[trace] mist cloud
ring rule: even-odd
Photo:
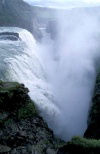
[[[61,137],[65,140],[67,140],[74,136],[82,136],[87,128],[87,123],[88,115],[91,104],[92,97],[95,83],[96,74],[95,59],[100,57],[99,52],[99,42],[98,35],[100,31],[99,28],[100,23],[99,22],[99,14],[91,12],[95,10],[90,11],[83,9],[73,9],[71,10],[62,12],[60,11],[56,14],[57,24],[57,37],[54,42],[50,40],[49,36],[44,38],[43,44],[44,48],[40,46],[40,50],[42,50],[40,57],[42,58],[44,67],[48,77],[48,81],[51,85],[55,100],[55,106],[60,110],[60,114],[52,118],[52,113],[50,116],[53,121],[49,123],[48,121],[49,126],[53,129],[55,134]]]
[[[84,9],[73,9],[69,11],[61,12],[61,11],[56,14],[57,24],[57,39],[53,40],[45,32],[42,44],[40,44],[39,52],[42,62],[45,71],[48,79],[48,82],[51,86],[55,101],[54,104],[57,108],[60,113],[58,114],[52,115],[52,111],[49,115],[50,104],[49,103],[47,109],[49,117],[44,117],[47,121],[49,126],[53,129],[54,133],[59,136],[65,140],[67,140],[74,136],[78,135],[82,136],[87,128],[87,123],[88,115],[91,104],[95,81],[96,75],[96,69],[95,65],[96,59],[100,57],[99,52],[99,39],[98,35],[100,32],[99,24],[100,25],[99,21],[100,13],[93,11],[95,10],[89,11],[83,8]],[[69,1],[54,1],[52,4],[60,2],[69,3],[69,2],[77,7],[78,6],[83,6],[83,3],[88,4],[98,4],[99,0],[97,1],[90,0],[78,1]],[[46,2],[50,7],[52,0],[44,1],[40,0],[38,4],[41,2]],[[46,112],[45,110],[44,108],[44,112]],[[40,3],[43,4],[45,3]]]

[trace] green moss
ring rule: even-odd
[[[0,80],[0,91],[9,91],[10,89],[10,91],[15,89],[16,88],[20,86],[21,85],[16,82],[4,82]]]
[[[81,154],[100,154],[100,140],[90,139],[83,138],[79,137],[74,137],[73,139],[60,149],[62,153],[65,152],[64,154],[68,152],[70,154],[76,154],[74,153]]]
[[[5,117],[3,116],[4,114],[4,112],[9,114],[14,120],[18,120],[23,119],[34,116],[37,114],[36,109],[34,105],[34,104],[30,98],[28,94],[29,90],[22,84],[20,84],[16,82],[4,82],[0,81],[0,113],[3,113],[2,116],[4,119]],[[1,123],[3,123],[2,120]],[[9,124],[9,121],[8,122]]]
[[[18,119],[23,119],[34,116],[37,114],[35,107],[33,102],[28,103],[26,106],[25,106],[19,109],[18,114]]]
[[[82,147],[86,149],[87,148],[100,148],[100,140],[90,139],[83,138],[79,137],[74,137],[71,142],[68,142],[68,145],[73,145]]]
[[[30,97],[28,96],[28,92],[29,92],[27,88],[25,88],[23,84],[19,84],[16,82],[4,82],[0,81],[0,110],[3,111],[13,112],[18,110],[18,109],[26,104],[28,103],[26,102],[30,102]]]

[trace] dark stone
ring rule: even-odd
[[[1,153],[6,153],[11,151],[11,148],[7,146],[4,145],[0,145],[0,153],[3,154]]]
[[[9,40],[16,41],[20,40],[19,35],[18,33],[10,32],[1,32],[0,35],[0,40]]]

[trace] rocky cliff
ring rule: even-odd
[[[95,87],[93,99],[92,99],[93,101],[89,116],[88,125],[88,127],[85,133],[85,137],[90,138],[100,139],[100,73],[98,73]]]
[[[23,86],[25,85],[21,84],[8,82],[3,83],[5,82],[0,81],[0,153],[15,154],[56,154],[58,147],[64,143],[60,140],[54,137],[53,132],[49,129],[47,125],[44,121],[39,115],[33,102],[28,95],[28,89]]]
[[[100,154],[100,141],[99,132],[98,132],[100,128],[99,121],[100,120],[99,113],[99,107],[100,107],[99,103],[99,99],[95,99],[96,97],[95,96],[99,96],[99,90],[97,90],[99,85],[99,76],[97,77],[96,88],[95,93],[93,100],[94,100],[90,114],[90,123],[85,135],[89,139],[85,138],[75,137],[70,141],[66,143],[55,137],[54,137],[53,133],[48,127],[44,120],[39,115],[38,111],[35,106],[35,104],[30,98],[28,94],[28,90],[23,84],[19,84],[15,82],[4,82],[0,81],[0,153],[3,154],[3,153],[8,154],[75,154],[73,153],[81,154],[79,153],[86,154]],[[98,138],[98,140],[97,140],[93,138]]]
[[[48,127],[44,120],[39,115],[38,111],[35,106],[35,104],[30,98],[28,94],[28,90],[23,84],[19,84],[15,82],[4,82],[0,81],[0,153],[13,154],[75,154],[73,153],[81,154],[79,153],[86,154],[100,154],[100,132],[99,134],[100,127],[99,123],[100,117],[100,112],[99,107],[100,109],[99,98],[99,93],[100,73],[97,77],[95,92],[93,99],[93,103],[90,114],[89,119],[89,125],[86,132],[85,133],[85,138],[77,137],[75,137],[70,141],[66,143],[55,137],[54,137],[53,133]]]

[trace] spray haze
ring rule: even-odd
[[[56,86],[55,92],[56,98],[59,104],[63,117],[61,121],[61,125],[65,127],[66,139],[70,138],[72,136],[79,135],[83,135],[84,131],[85,131],[87,126],[87,122],[88,112],[91,100],[93,88],[94,86],[95,76],[94,59],[97,54],[96,52],[97,44],[96,39],[95,41],[96,32],[98,29],[98,23],[97,19],[87,13],[83,10],[82,12],[79,10],[73,10],[72,14],[68,15],[65,13],[61,14],[63,13],[58,14],[58,38],[57,43],[58,41],[57,47],[56,51],[57,51],[59,56],[59,60],[57,68],[57,74],[56,72],[57,77],[55,81]],[[62,130],[62,134],[63,136],[63,132]]]
[[[65,11],[59,11],[56,15],[56,22],[57,36],[53,43],[48,37],[48,43],[45,38],[42,45],[46,48],[42,51],[41,56],[43,60],[45,67],[46,72],[48,76],[50,82],[52,86],[52,90],[56,101],[55,102],[56,106],[60,109],[60,115],[56,115],[54,123],[50,124],[50,126],[58,136],[62,137],[64,140],[68,140],[73,136],[78,135],[82,136],[86,130],[87,126],[88,113],[90,108],[93,92],[96,74],[95,61],[99,54],[98,36],[99,32],[99,13],[94,14],[89,10],[85,8],[80,9],[79,7],[74,9]]]

